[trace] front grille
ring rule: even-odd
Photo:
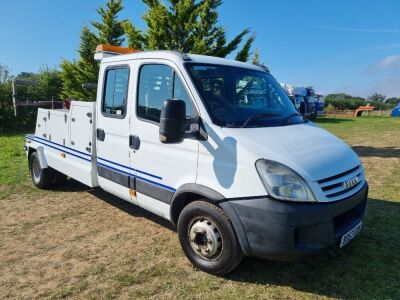
[[[360,164],[359,166],[356,167],[336,175],[325,178],[317,181],[320,186],[325,197],[331,201],[339,200],[350,196],[359,190],[363,186],[365,182],[365,178],[363,170]]]

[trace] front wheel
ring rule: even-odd
[[[184,252],[193,265],[206,272],[217,275],[224,275],[228,273],[238,266],[243,258],[243,254],[232,225],[223,210],[215,205],[204,201],[194,201],[186,206],[180,214],[177,226],[179,239]]]

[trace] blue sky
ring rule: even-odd
[[[376,91],[391,96],[400,96],[400,1],[392,0],[347,0],[326,1],[316,0],[290,1],[254,0],[250,1],[226,0],[220,8],[220,23],[226,26],[231,37],[239,32],[245,27],[249,27],[258,35],[254,46],[259,49],[262,61],[268,65],[276,78],[280,81],[298,85],[311,85],[323,93],[344,91],[355,95],[366,96]],[[37,71],[42,65],[57,66],[63,58],[70,59],[76,58],[81,26],[90,24],[90,20],[98,20],[96,9],[105,0],[37,0],[33,1],[19,0],[0,0],[0,63],[7,65],[14,74],[24,71]],[[124,0],[125,9],[121,14],[121,18],[129,18],[139,27],[145,27],[141,17],[147,8],[140,0]]]

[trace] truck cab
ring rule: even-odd
[[[39,109],[35,133],[26,136],[26,150],[33,182],[39,188],[48,188],[70,177],[92,187],[99,187],[133,204],[138,205],[170,221],[175,225],[183,251],[194,265],[207,272],[220,275],[228,273],[238,265],[245,255],[278,260],[291,260],[331,247],[343,247],[360,231],[367,198],[368,187],[360,160],[351,148],[336,137],[302,117],[269,71],[259,66],[226,59],[168,51],[143,52],[102,45],[95,56],[100,60],[97,96],[97,102],[72,101],[70,109]]]

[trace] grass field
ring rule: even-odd
[[[22,149],[24,141],[22,134],[0,134],[0,298],[86,298],[97,299],[120,298],[150,298],[229,299],[246,298],[269,299],[335,298],[358,299],[400,299],[400,119],[364,117],[359,118],[323,118],[318,123],[350,144],[360,156],[364,164],[370,187],[369,200],[363,229],[360,235],[342,250],[333,249],[298,262],[286,263],[247,258],[235,272],[225,278],[209,275],[193,268],[182,252],[174,229],[162,219],[100,190],[92,190],[71,180],[60,190],[42,191],[34,188],[28,175],[26,159]]]

